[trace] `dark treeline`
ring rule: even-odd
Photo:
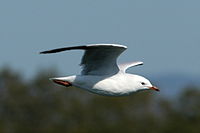
[[[50,71],[41,71],[30,81],[24,81],[20,73],[14,72],[10,69],[4,69],[0,71],[0,133],[78,133],[109,133],[113,132],[118,133],[118,132],[129,133],[127,132],[136,133],[200,133],[200,89],[192,87],[185,88],[183,92],[173,100],[171,100],[161,97],[158,98],[159,93],[149,91],[137,93],[127,97],[110,97],[100,96],[75,88],[68,88],[60,87],[50,82],[48,78],[57,74]]]

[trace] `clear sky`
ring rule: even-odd
[[[69,75],[75,73],[79,70],[79,65],[82,52],[76,51],[71,51],[57,54],[47,55],[38,55],[40,51],[61,47],[71,46],[94,43],[118,43],[128,46],[128,50],[123,53],[118,62],[135,61],[143,61],[145,66],[131,69],[131,72],[135,72],[145,74],[180,73],[200,75],[200,1],[198,0],[0,0],[0,67],[8,65],[17,70],[23,72],[25,76],[32,76],[40,68],[56,67],[64,75]]]

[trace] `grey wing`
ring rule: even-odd
[[[126,47],[122,45],[110,44],[97,44],[95,45],[89,45],[87,46],[91,49],[86,49],[86,50],[82,59],[81,64],[83,67],[82,74],[85,75],[106,75],[118,73],[119,69],[117,65],[117,58],[126,48]]]
[[[67,50],[82,49],[86,50],[85,51],[81,61],[82,70],[81,74],[84,75],[107,75],[114,74],[120,71],[117,65],[117,58],[127,47],[122,45],[114,44],[92,44],[90,45],[80,46],[70,47],[55,49],[47,51],[41,52],[43,54],[61,52]]]
[[[119,67],[120,71],[124,72],[125,73],[128,68],[140,65],[143,65],[143,62],[139,61],[135,61],[137,62],[132,62],[121,64],[119,64]]]

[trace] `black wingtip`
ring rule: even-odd
[[[41,52],[38,53],[40,54],[47,54],[47,52],[45,51]]]
[[[45,51],[40,52],[40,54],[48,54],[52,53],[61,52],[56,49],[55,50],[51,50]]]
[[[67,50],[71,50],[80,49],[87,49],[87,46],[74,46],[76,47],[71,47],[59,48],[45,51],[40,52],[40,54],[48,54],[60,52]]]

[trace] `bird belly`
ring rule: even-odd
[[[75,86],[86,90],[97,94],[109,96],[119,96],[128,95],[132,92],[133,92],[132,86],[130,86],[130,82],[127,80],[122,76],[102,76],[85,76],[81,75],[83,76],[77,76],[73,84]]]

